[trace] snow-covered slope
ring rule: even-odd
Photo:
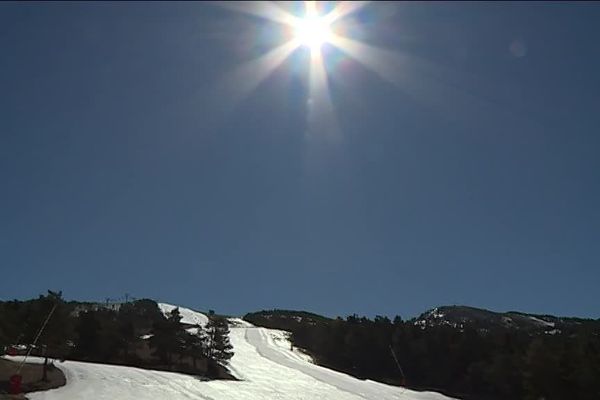
[[[486,330],[501,328],[502,329],[518,329],[528,331],[536,331],[549,333],[550,331],[554,331],[557,324],[564,324],[568,325],[577,323],[577,319],[569,318],[560,318],[548,315],[543,316],[523,313],[519,312],[508,312],[502,313],[466,306],[444,306],[435,308],[424,313],[413,322],[423,328],[435,326],[448,326],[460,329],[467,327]]]
[[[95,399],[126,400],[184,399],[213,400],[267,400],[271,399],[308,400],[358,400],[362,399],[377,400],[442,400],[448,398],[439,394],[430,392],[419,393],[371,381],[363,381],[313,364],[307,356],[292,350],[286,332],[256,327],[240,319],[231,319],[230,339],[235,353],[230,362],[230,371],[241,381],[203,381],[195,377],[173,373],[146,370],[135,368],[67,361],[55,364],[64,371],[67,379],[67,386],[45,392],[30,393],[28,397],[33,400],[72,400]],[[182,314],[186,314],[187,321],[207,321],[206,315],[179,307]],[[161,304],[161,309],[170,311],[173,306]]]
[[[208,317],[204,314],[200,313],[184,307],[178,307],[181,317],[182,317],[181,322],[185,324],[188,324],[205,326],[208,321]],[[173,309],[177,308],[177,306],[165,303],[158,303],[158,306],[163,313],[167,316],[170,314]]]

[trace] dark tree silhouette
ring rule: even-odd
[[[155,322],[153,329],[153,335],[150,339],[150,345],[155,351],[155,355],[164,363],[169,366],[171,366],[174,354],[179,354],[183,346],[182,340],[184,331],[181,325],[181,316],[178,308],[174,308],[171,312],[167,319]]]
[[[225,366],[232,356],[233,356],[232,347],[229,341],[229,328],[227,319],[213,314],[210,316],[209,321],[206,326],[207,335],[208,337],[207,356],[209,363],[209,373],[214,374],[219,365]]]

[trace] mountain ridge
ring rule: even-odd
[[[600,319],[587,318],[570,316],[560,316],[549,314],[540,314],[514,310],[501,312],[467,305],[442,305],[428,310],[413,318],[406,320],[422,327],[445,326],[457,328],[471,327],[477,329],[489,329],[494,328],[517,329],[527,331],[542,331],[556,333],[562,328],[571,328],[577,325],[596,322]],[[293,326],[307,322],[314,325],[319,322],[328,322],[337,319],[304,310],[271,309],[252,312],[243,315],[243,319],[261,326],[277,329],[290,330]]]
[[[424,327],[441,326],[443,325],[461,329],[468,326],[478,329],[488,329],[497,328],[516,329],[528,331],[540,331],[553,334],[560,333],[561,329],[567,329],[582,324],[595,322],[597,320],[575,317],[568,317],[545,314],[538,314],[516,311],[498,312],[476,307],[461,305],[452,305],[436,307],[423,313],[418,317],[412,320],[414,324]]]

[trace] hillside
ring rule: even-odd
[[[583,325],[592,325],[596,323],[594,320],[578,318],[572,318],[558,317],[550,315],[539,315],[513,311],[501,313],[467,306],[444,306],[435,308],[424,313],[414,320],[414,324],[422,327],[449,326],[455,328],[462,328],[469,327],[477,329],[491,330],[496,329],[515,329],[532,332],[543,332],[549,334],[556,334],[577,328]]]
[[[370,381],[365,381],[315,365],[305,355],[292,350],[287,332],[257,327],[240,319],[229,319],[230,338],[234,354],[229,363],[229,369],[238,381],[204,380],[189,375],[119,366],[71,361],[55,364],[66,374],[67,385],[52,391],[27,394],[31,400],[86,400],[92,398],[109,398],[113,400],[145,400],[168,399],[173,400],[196,399],[212,400],[267,399],[298,400],[316,399],[323,400],[443,400],[448,398],[436,393],[428,392],[422,393]],[[209,316],[191,311],[186,314],[191,320],[202,321]],[[169,311],[175,306],[161,304],[161,309]],[[42,362],[41,358],[32,361]]]
[[[147,299],[115,304],[63,301],[60,294],[49,292],[48,296],[41,296],[36,300],[0,302],[0,350],[7,346],[11,353],[23,354],[34,340],[38,339],[30,354],[40,356],[45,355],[52,358],[131,366],[175,372],[182,372],[212,379],[232,379],[227,370],[227,360],[232,357],[228,336],[228,326],[225,318],[214,314],[208,316],[183,307],[181,308]],[[44,329],[38,337],[38,331],[42,325]],[[43,323],[48,317],[48,324]]]
[[[331,319],[304,312],[272,310],[248,314],[245,318],[257,324],[291,331],[291,342],[302,352],[311,356],[316,363],[357,377],[404,386],[419,390],[434,390],[455,397],[478,400],[535,399],[579,399],[592,400],[600,398],[600,321],[516,312],[500,313],[464,306],[447,306],[434,309],[406,322],[397,316],[393,321],[385,317],[378,316],[373,319],[353,315],[346,318]]]
[[[256,325],[263,327],[282,330],[291,331],[298,327],[305,325],[310,325],[314,326],[323,323],[327,323],[331,321],[331,319],[317,314],[304,311],[284,310],[276,309],[274,310],[265,310],[246,314],[243,319]]]
[[[295,400],[306,399],[443,399],[442,393],[447,397],[480,400],[533,399],[566,399],[597,400],[600,396],[600,321],[511,312],[503,313],[463,306],[438,307],[408,321],[378,316],[373,319],[354,315],[332,319],[305,311],[269,310],[250,313],[242,319],[220,316],[147,299],[116,304],[65,302],[56,293],[33,300],[0,302],[0,342],[13,345],[31,343],[45,317],[53,307],[57,307],[33,353],[67,361],[54,363],[65,373],[68,385],[55,391],[32,394],[32,399],[88,399],[91,393],[117,400],[161,398],[237,399],[275,398]]]

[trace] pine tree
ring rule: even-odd
[[[150,339],[150,346],[155,349],[154,353],[161,361],[169,366],[171,366],[174,354],[180,354],[183,347],[183,339],[185,332],[181,326],[181,316],[178,308],[174,308],[171,312],[168,318],[162,320],[154,323],[153,330],[153,335]]]
[[[227,320],[225,318],[212,315],[206,327],[208,338],[207,358],[209,359],[209,366],[216,370],[217,365],[225,365],[233,355],[232,349],[233,349],[229,341],[229,328]]]
[[[117,330],[119,334],[119,347],[123,352],[123,356],[126,360],[130,358],[131,351],[139,340],[139,334],[136,334],[135,321],[136,316],[135,313],[134,303],[124,303],[119,309],[117,315],[117,322],[118,326]]]
[[[124,354],[124,358],[128,359],[130,355],[130,351],[134,345],[139,339],[135,334],[135,331],[132,319],[129,315],[118,313],[118,329],[120,341],[120,346],[122,349]]]
[[[74,354],[77,358],[81,358],[85,360],[97,360],[98,355],[100,330],[101,330],[101,325],[96,316],[97,312],[95,311],[89,311],[79,315],[78,322],[75,328],[77,334],[77,338],[75,342]]]
[[[208,357],[207,356],[208,337],[200,325],[196,325],[197,331],[196,333],[186,333],[184,341],[184,350],[185,354],[192,358],[193,364],[194,369],[197,369],[197,360]]]

